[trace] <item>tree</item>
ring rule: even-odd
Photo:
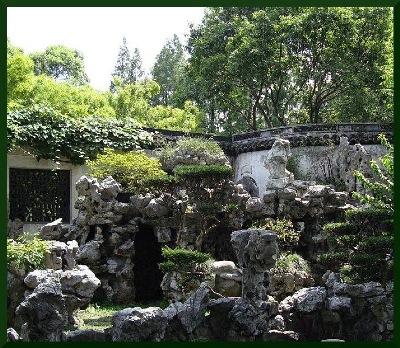
[[[185,63],[184,51],[177,35],[174,35],[173,39],[167,41],[160,52],[156,57],[156,61],[151,72],[153,78],[160,86],[160,94],[155,97],[153,102],[156,106],[158,104],[166,106],[170,105],[175,106],[174,99],[174,94],[182,80],[183,71]]]
[[[32,106],[45,107],[54,109],[66,116],[77,118],[93,115],[104,117],[111,117],[115,116],[115,112],[109,104],[106,94],[98,92],[88,85],[78,86],[72,84],[68,82],[58,82],[52,77],[42,74],[37,77],[34,73],[34,63],[22,50],[13,46],[8,41],[7,52],[7,107],[9,111],[21,109]]]
[[[193,84],[193,98],[207,114],[207,130],[214,131],[236,132],[295,123],[305,123],[377,120],[389,120],[393,118],[392,101],[393,83],[393,17],[391,8],[293,8],[213,8],[207,11],[201,25],[191,28],[188,47],[190,53],[188,74]]]
[[[34,71],[36,75],[44,74],[53,78],[57,81],[68,82],[75,85],[82,85],[87,84],[89,80],[85,72],[84,61],[83,55],[79,51],[60,45],[54,45],[46,48],[45,52],[38,52],[28,55],[34,61]]]
[[[32,60],[28,56],[24,55],[22,50],[12,45],[7,38],[7,105],[20,103],[22,100],[26,99],[30,89],[30,81],[33,76],[33,69],[34,65]]]
[[[125,85],[138,82],[143,74],[142,68],[142,62],[139,51],[136,47],[131,57],[127,44],[125,36],[119,50],[117,61],[112,74],[113,79],[110,86],[110,91],[114,93],[116,90],[116,78],[120,79],[119,84]]]

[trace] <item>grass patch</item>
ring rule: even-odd
[[[92,329],[97,330],[103,330],[112,326],[112,317],[114,313],[120,310],[127,308],[142,307],[140,308],[155,307],[160,307],[162,310],[168,306],[168,301],[160,300],[160,301],[140,303],[124,304],[100,303],[99,304],[95,303],[91,304],[84,310],[80,310],[77,315],[80,322],[80,326],[79,329],[84,330]]]

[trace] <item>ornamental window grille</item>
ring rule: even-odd
[[[65,222],[69,222],[70,218],[70,170],[64,170],[23,169],[18,168],[9,168],[9,217],[12,221],[17,218],[24,222],[50,222],[60,218]]]

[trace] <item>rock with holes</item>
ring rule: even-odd
[[[65,301],[61,289],[61,284],[56,278],[52,277],[38,285],[30,295],[26,297],[24,301],[17,307],[16,314],[22,318],[22,321],[26,323],[26,334],[24,339],[30,341],[41,341],[60,342],[63,336],[63,332],[66,328],[68,323],[68,313],[65,305]]]

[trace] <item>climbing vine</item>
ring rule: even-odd
[[[89,159],[93,159],[106,148],[121,149],[127,151],[147,146],[151,143],[151,134],[142,130],[134,119],[128,118],[122,120],[113,118],[104,118],[97,116],[90,116],[83,118],[75,119],[65,116],[50,108],[35,105],[31,107],[7,112],[7,147],[8,151],[18,148],[23,148],[35,156],[37,160],[44,159],[59,161],[63,158],[67,158],[73,164],[83,164]]]

